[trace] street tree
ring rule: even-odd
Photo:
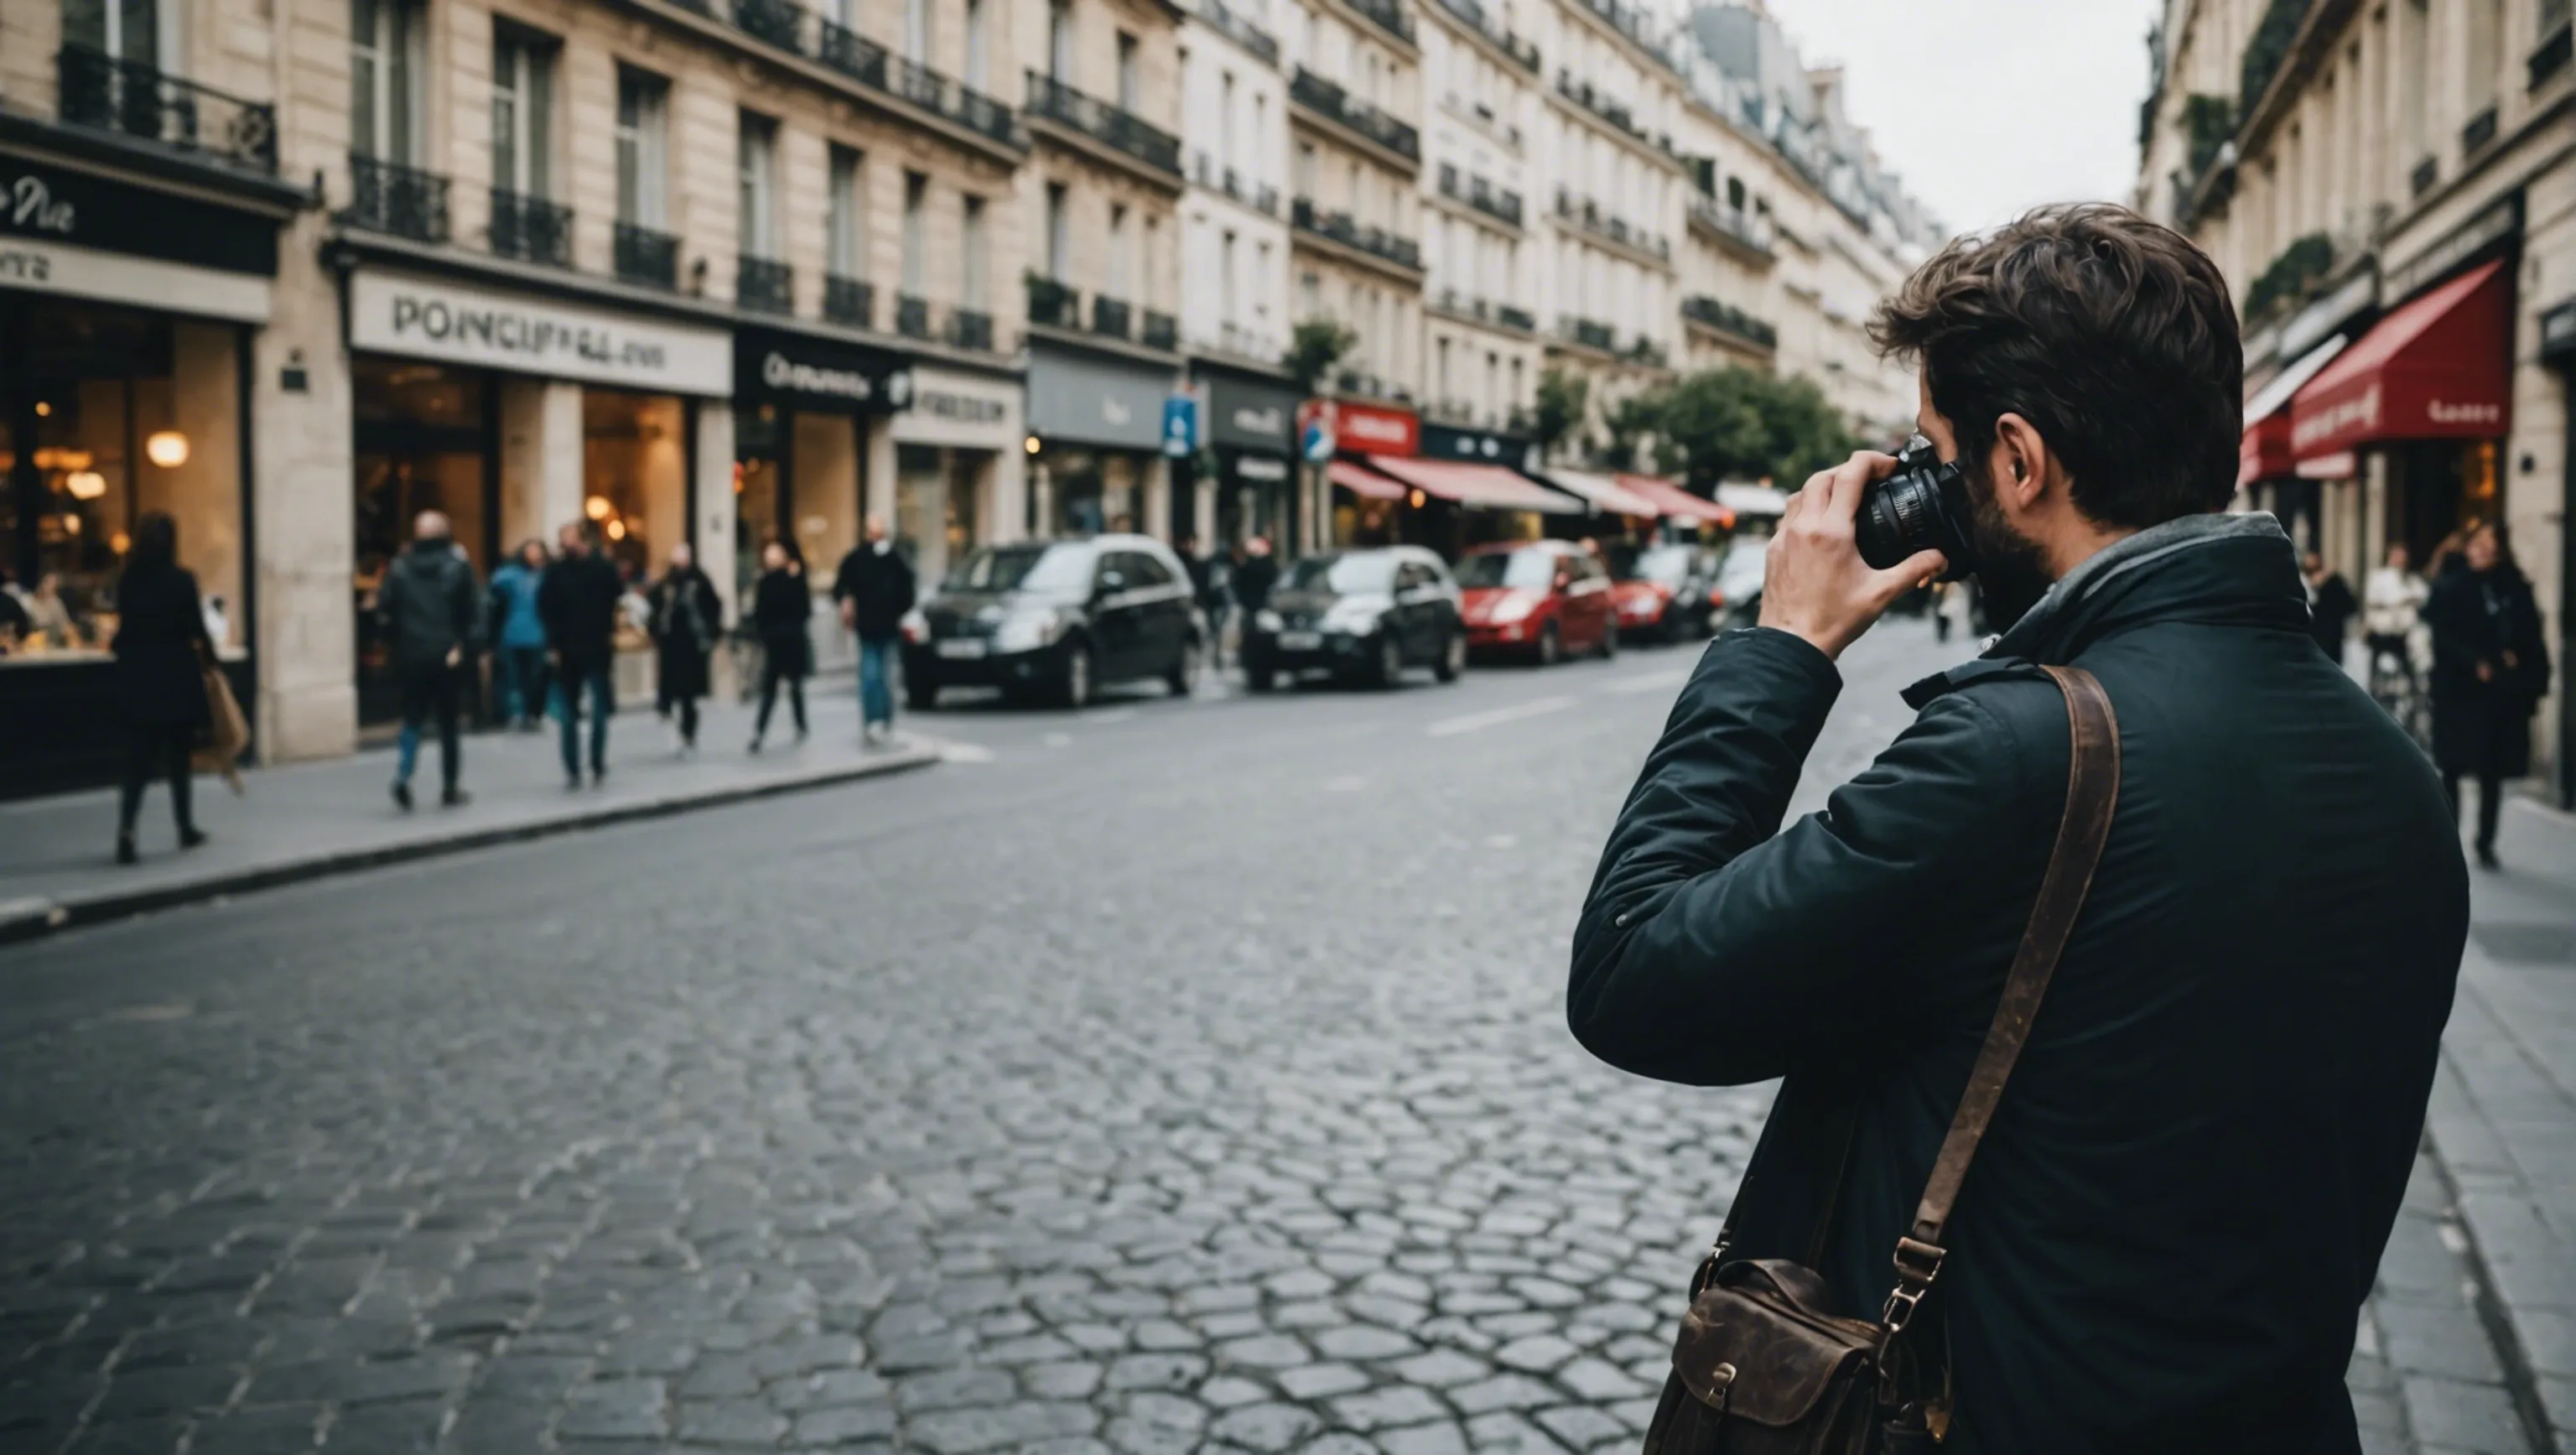
[[[1846,458],[1858,445],[1857,438],[1814,382],[1731,365],[1686,376],[1658,397],[1657,454],[1660,468],[1684,473],[1693,488],[1704,492],[1722,480],[1768,477],[1791,485]]]

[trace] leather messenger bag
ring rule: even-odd
[[[1946,1402],[1915,1395],[1920,1382],[1901,1336],[1945,1258],[1945,1231],[1956,1197],[2009,1078],[2098,865],[2116,807],[2120,774],[2117,720],[2099,682],[2079,668],[2047,667],[2069,704],[2072,750],[2067,798],[2052,855],[1995,1013],[1909,1229],[1895,1247],[1895,1285],[1876,1320],[1835,1315],[1825,1282],[1812,1268],[1786,1259],[1728,1260],[1735,1220],[1732,1210],[1691,1285],[1691,1301],[1676,1342],[1672,1372],[1645,1437],[1645,1455],[1889,1455],[1928,1448],[1947,1431]],[[1808,1262],[1819,1261],[1831,1197],[1819,1217]],[[1848,1119],[1840,1143],[1848,1155]]]

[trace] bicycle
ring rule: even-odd
[[[2431,739],[2429,701],[2406,638],[2374,636],[2366,639],[2369,661],[2367,685],[2368,692],[2415,741],[2429,751]]]

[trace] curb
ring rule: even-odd
[[[944,760],[938,747],[916,747],[867,761],[799,776],[692,793],[676,793],[552,819],[441,834],[374,847],[250,866],[181,884],[90,896],[67,902],[32,897],[0,900],[0,945],[30,941],[73,928],[99,924],[224,897],[508,843],[521,842],[929,768]]]
[[[2504,1388],[2518,1418],[2530,1455],[2563,1455],[2533,1367],[2479,1241],[2474,1223],[2461,1211],[2460,1188],[2428,1122],[2423,1141],[2448,1203],[2449,1220],[2459,1231],[2464,1246],[2460,1255],[2469,1275],[2471,1304],[2502,1371]]]

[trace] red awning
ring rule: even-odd
[[[2493,438],[2506,434],[2510,417],[2511,317],[2510,277],[2499,260],[2481,266],[2397,308],[2297,392],[2291,404],[2291,454],[2304,462],[2380,441],[2438,438]]]
[[[1406,491],[1403,486],[1355,463],[1336,459],[1327,464],[1327,474],[1331,481],[1363,497],[1393,501],[1405,499]]]
[[[2296,462],[2291,449],[2291,404],[2297,392],[2320,373],[2348,346],[2350,340],[2340,333],[2288,364],[2250,396],[2244,408],[2244,431],[2240,443],[2240,488],[2260,479],[2292,475]]]
[[[1609,514],[1654,519],[1666,513],[1658,503],[1624,487],[1606,476],[1573,470],[1552,469],[1539,472],[1549,485],[1588,501],[1599,510]]]
[[[1562,514],[1583,513],[1582,504],[1500,466],[1404,458],[1390,455],[1370,455],[1370,463],[1382,471],[1431,494],[1471,507]]]
[[[1662,478],[1622,473],[1614,478],[1619,485],[1658,505],[1662,514],[1680,520],[1692,520],[1727,528],[1734,526],[1736,514],[1733,510],[1696,495]]]

